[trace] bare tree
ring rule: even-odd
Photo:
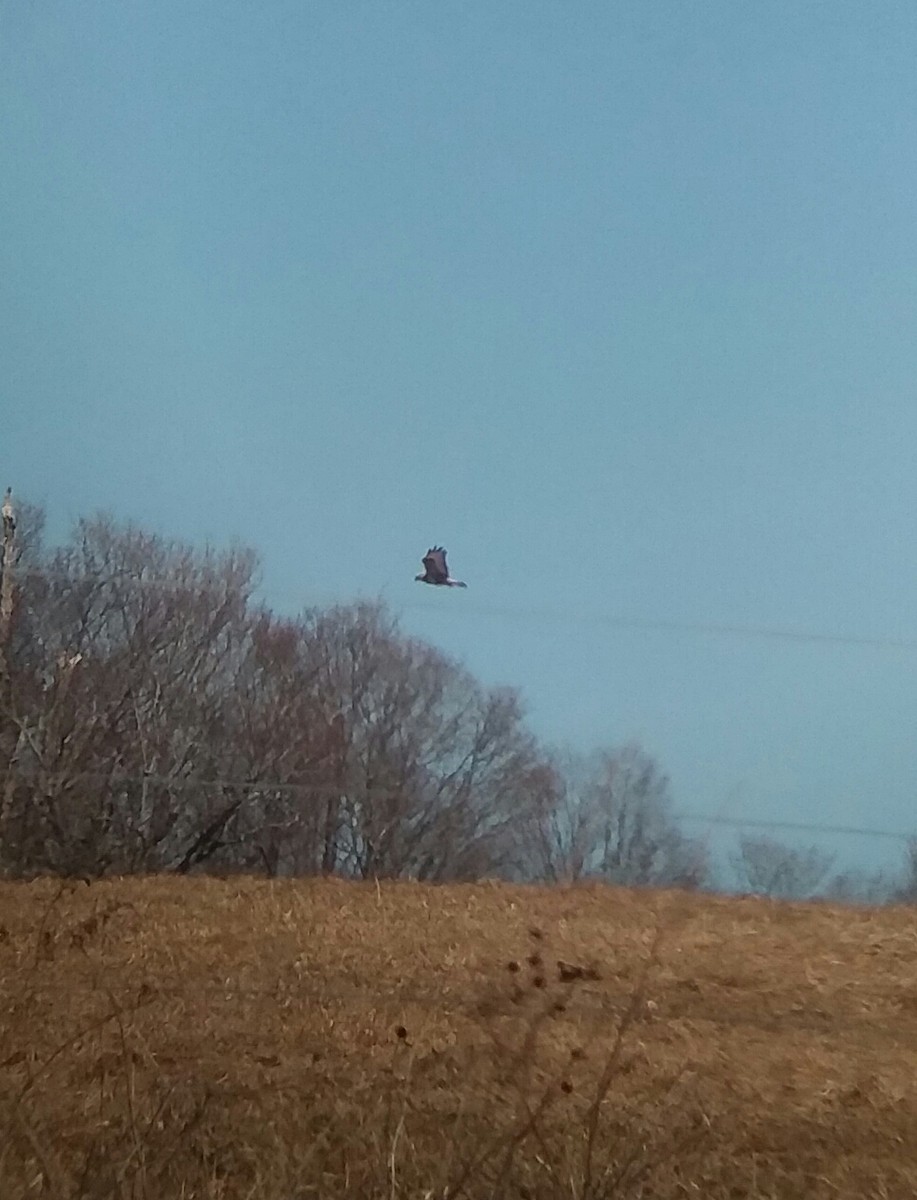
[[[585,757],[567,753],[552,756],[555,783],[552,796],[539,814],[534,836],[533,858],[539,875],[550,880],[571,880],[592,876],[624,884],[648,884],[698,887],[707,879],[709,866],[705,847],[682,833],[673,815],[668,780],[659,770],[656,762],[637,745],[628,745],[614,751],[601,751]]]
[[[897,880],[893,885],[890,898],[895,902],[909,904],[917,904],[917,837],[912,837],[906,843],[904,859],[904,863]]]
[[[766,836],[743,835],[739,839],[739,850],[732,858],[732,864],[742,887],[755,894],[790,899],[803,899],[812,897],[826,880],[834,861],[834,856],[814,847],[797,849]]]
[[[893,897],[894,881],[886,872],[880,870],[871,872],[857,869],[848,869],[834,875],[820,890],[820,896],[825,900],[845,904],[859,904],[878,905],[887,903]]]
[[[306,636],[321,698],[318,708],[335,723],[332,781],[322,774],[325,803],[314,808],[322,814],[325,833],[324,866],[363,876],[407,875],[436,880],[510,869],[516,850],[508,826],[525,801],[524,790],[540,761],[534,739],[524,730],[518,697],[509,689],[482,690],[467,672],[426,643],[403,635],[382,605],[363,604],[307,613]]]
[[[221,761],[220,728],[232,674],[232,647],[244,625],[255,560],[249,552],[196,552],[104,518],[79,522],[69,545],[54,554],[23,590],[30,648],[15,665],[13,719],[20,735],[16,761],[8,764],[5,783],[10,796],[2,850],[8,867],[62,871],[125,870],[173,865],[225,802],[220,795],[175,790],[192,775],[208,776]]]
[[[338,864],[339,811],[346,745],[339,695],[330,689],[306,620],[281,620],[264,611],[254,620],[233,692],[231,719],[236,773],[255,784],[231,825],[235,848],[228,856],[241,864],[273,874],[308,874],[333,871]]]
[[[531,813],[532,864],[535,875],[550,882],[575,882],[594,870],[601,837],[601,809],[596,790],[596,760],[567,750],[554,750],[547,759],[547,770],[540,794],[541,802]]]

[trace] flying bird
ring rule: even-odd
[[[430,548],[422,560],[425,572],[416,576],[414,580],[437,586],[467,587],[466,582],[449,578],[446,560],[446,551],[442,546]]]

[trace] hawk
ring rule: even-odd
[[[460,587],[464,588],[468,585],[462,581],[449,578],[445,549],[441,546],[430,548],[422,560],[425,572],[414,577],[416,581],[438,586]]]

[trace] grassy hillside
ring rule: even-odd
[[[489,885],[436,888],[404,884],[150,878],[68,886],[46,881],[0,887],[0,1197],[216,1197],[274,1200],[314,1197],[539,1197],[868,1198],[917,1196],[917,917],[912,911],[849,909],[595,888],[543,889]]]

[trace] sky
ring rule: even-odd
[[[263,594],[279,609],[382,596],[409,630],[459,658],[485,683],[518,686],[540,737],[581,748],[639,740],[669,776],[681,812],[917,832],[917,402],[917,6],[911,3],[592,0],[399,0],[156,0],[86,0],[77,6],[1,0],[0,35],[0,483],[46,506],[53,531],[100,509],[194,543],[243,541],[261,552]],[[890,840],[806,835],[851,864],[896,859]],[[440,542],[468,591],[430,589],[414,582],[425,549]],[[684,627],[762,627],[915,643],[900,646],[770,638]]]

